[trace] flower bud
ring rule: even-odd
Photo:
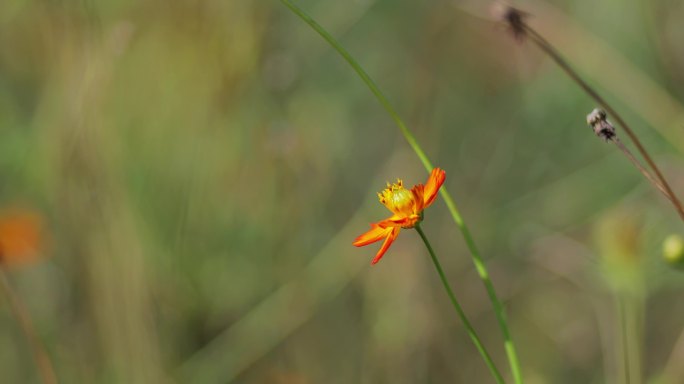
[[[663,242],[663,256],[666,262],[673,266],[684,267],[684,241],[681,236],[674,234],[670,234]]]

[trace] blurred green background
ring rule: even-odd
[[[368,266],[378,247],[353,248],[351,241],[388,213],[375,197],[387,182],[401,176],[409,186],[426,180],[426,173],[386,113],[346,63],[318,35],[277,1],[1,0],[0,17],[0,207],[28,206],[44,215],[49,235],[44,263],[9,271],[11,283],[26,303],[62,383],[491,383],[491,376],[458,321],[416,232],[404,231],[378,266]],[[517,42],[489,16],[490,3],[472,1],[302,0],[297,2],[350,50],[388,96],[433,161],[447,172],[446,184],[475,237],[506,307],[527,383],[614,383],[623,381],[621,316],[627,319],[632,374],[652,383],[683,383],[684,276],[661,260],[661,243],[668,234],[681,232],[683,225],[669,204],[614,147],[595,137],[584,118],[596,105],[533,45]],[[680,195],[684,195],[684,3],[670,0],[520,2],[530,20],[626,117]],[[461,237],[441,198],[426,213],[425,227],[459,298],[503,373],[508,370],[497,323]],[[0,370],[2,383],[39,383],[28,344],[2,298],[0,302]]]

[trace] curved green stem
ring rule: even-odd
[[[461,216],[453,200],[445,187],[441,187],[440,192],[445,201],[451,215],[454,221],[460,230],[468,248],[477,271],[486,289],[489,298],[491,302],[504,338],[504,345],[515,384],[522,384],[523,382],[520,366],[516,351],[508,326],[503,306],[497,295],[486,268],[468,228]],[[321,26],[307,14],[288,0],[280,0],[283,4],[304,21],[328,42],[349,64],[375,96],[397,125],[401,132],[428,172],[434,168],[431,162],[420,146],[415,138],[376,84],[352,56]]]
[[[423,231],[419,224],[414,227],[425,244],[446,291],[453,306],[465,327],[468,334],[486,363],[497,383],[504,383],[503,378],[495,365],[472,325],[465,314],[448,282],[448,281],[442,268],[429,241]]]
[[[443,186],[440,192],[464,238],[479,276],[485,287],[498,321],[504,340],[504,345],[514,382],[517,384],[522,384],[523,380],[519,362],[515,346],[511,336],[506,317],[505,310],[502,303],[499,299],[485,264],[480,255],[477,247],[467,225],[465,223],[458,212],[453,200]]]
[[[365,71],[347,51],[321,26],[306,13],[288,0],[281,0],[282,3],[303,20],[325,39],[351,66],[392,118],[401,131],[407,141],[417,155],[428,172],[434,168],[427,156],[417,142],[415,138],[376,84]]]

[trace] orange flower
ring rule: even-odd
[[[34,262],[40,258],[42,245],[42,219],[38,214],[31,211],[15,209],[11,211],[3,213],[0,217],[0,265],[7,267],[14,267],[27,264]]]
[[[377,223],[372,223],[370,230],[356,238],[352,245],[360,247],[385,239],[383,244],[371,263],[372,266],[379,261],[399,234],[401,228],[412,228],[423,220],[423,210],[432,204],[436,197],[439,189],[445,180],[445,172],[439,168],[434,168],[431,173],[426,184],[419,184],[408,190],[404,188],[402,180],[398,179],[397,183],[390,185],[388,182],[387,188],[378,194],[379,200],[394,214],[390,217]]]

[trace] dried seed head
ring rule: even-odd
[[[600,121],[605,121],[607,116],[606,112],[603,110],[599,108],[595,108],[588,116],[587,114],[587,123],[591,126],[593,126]]]
[[[491,9],[494,17],[505,22],[515,39],[519,41],[523,40],[526,34],[524,19],[529,15],[522,11],[502,2],[496,2]]]
[[[616,135],[615,129],[613,125],[607,120],[607,115],[605,111],[596,107],[591,113],[587,115],[587,122],[593,129],[596,135],[604,139],[604,141],[612,140]]]

